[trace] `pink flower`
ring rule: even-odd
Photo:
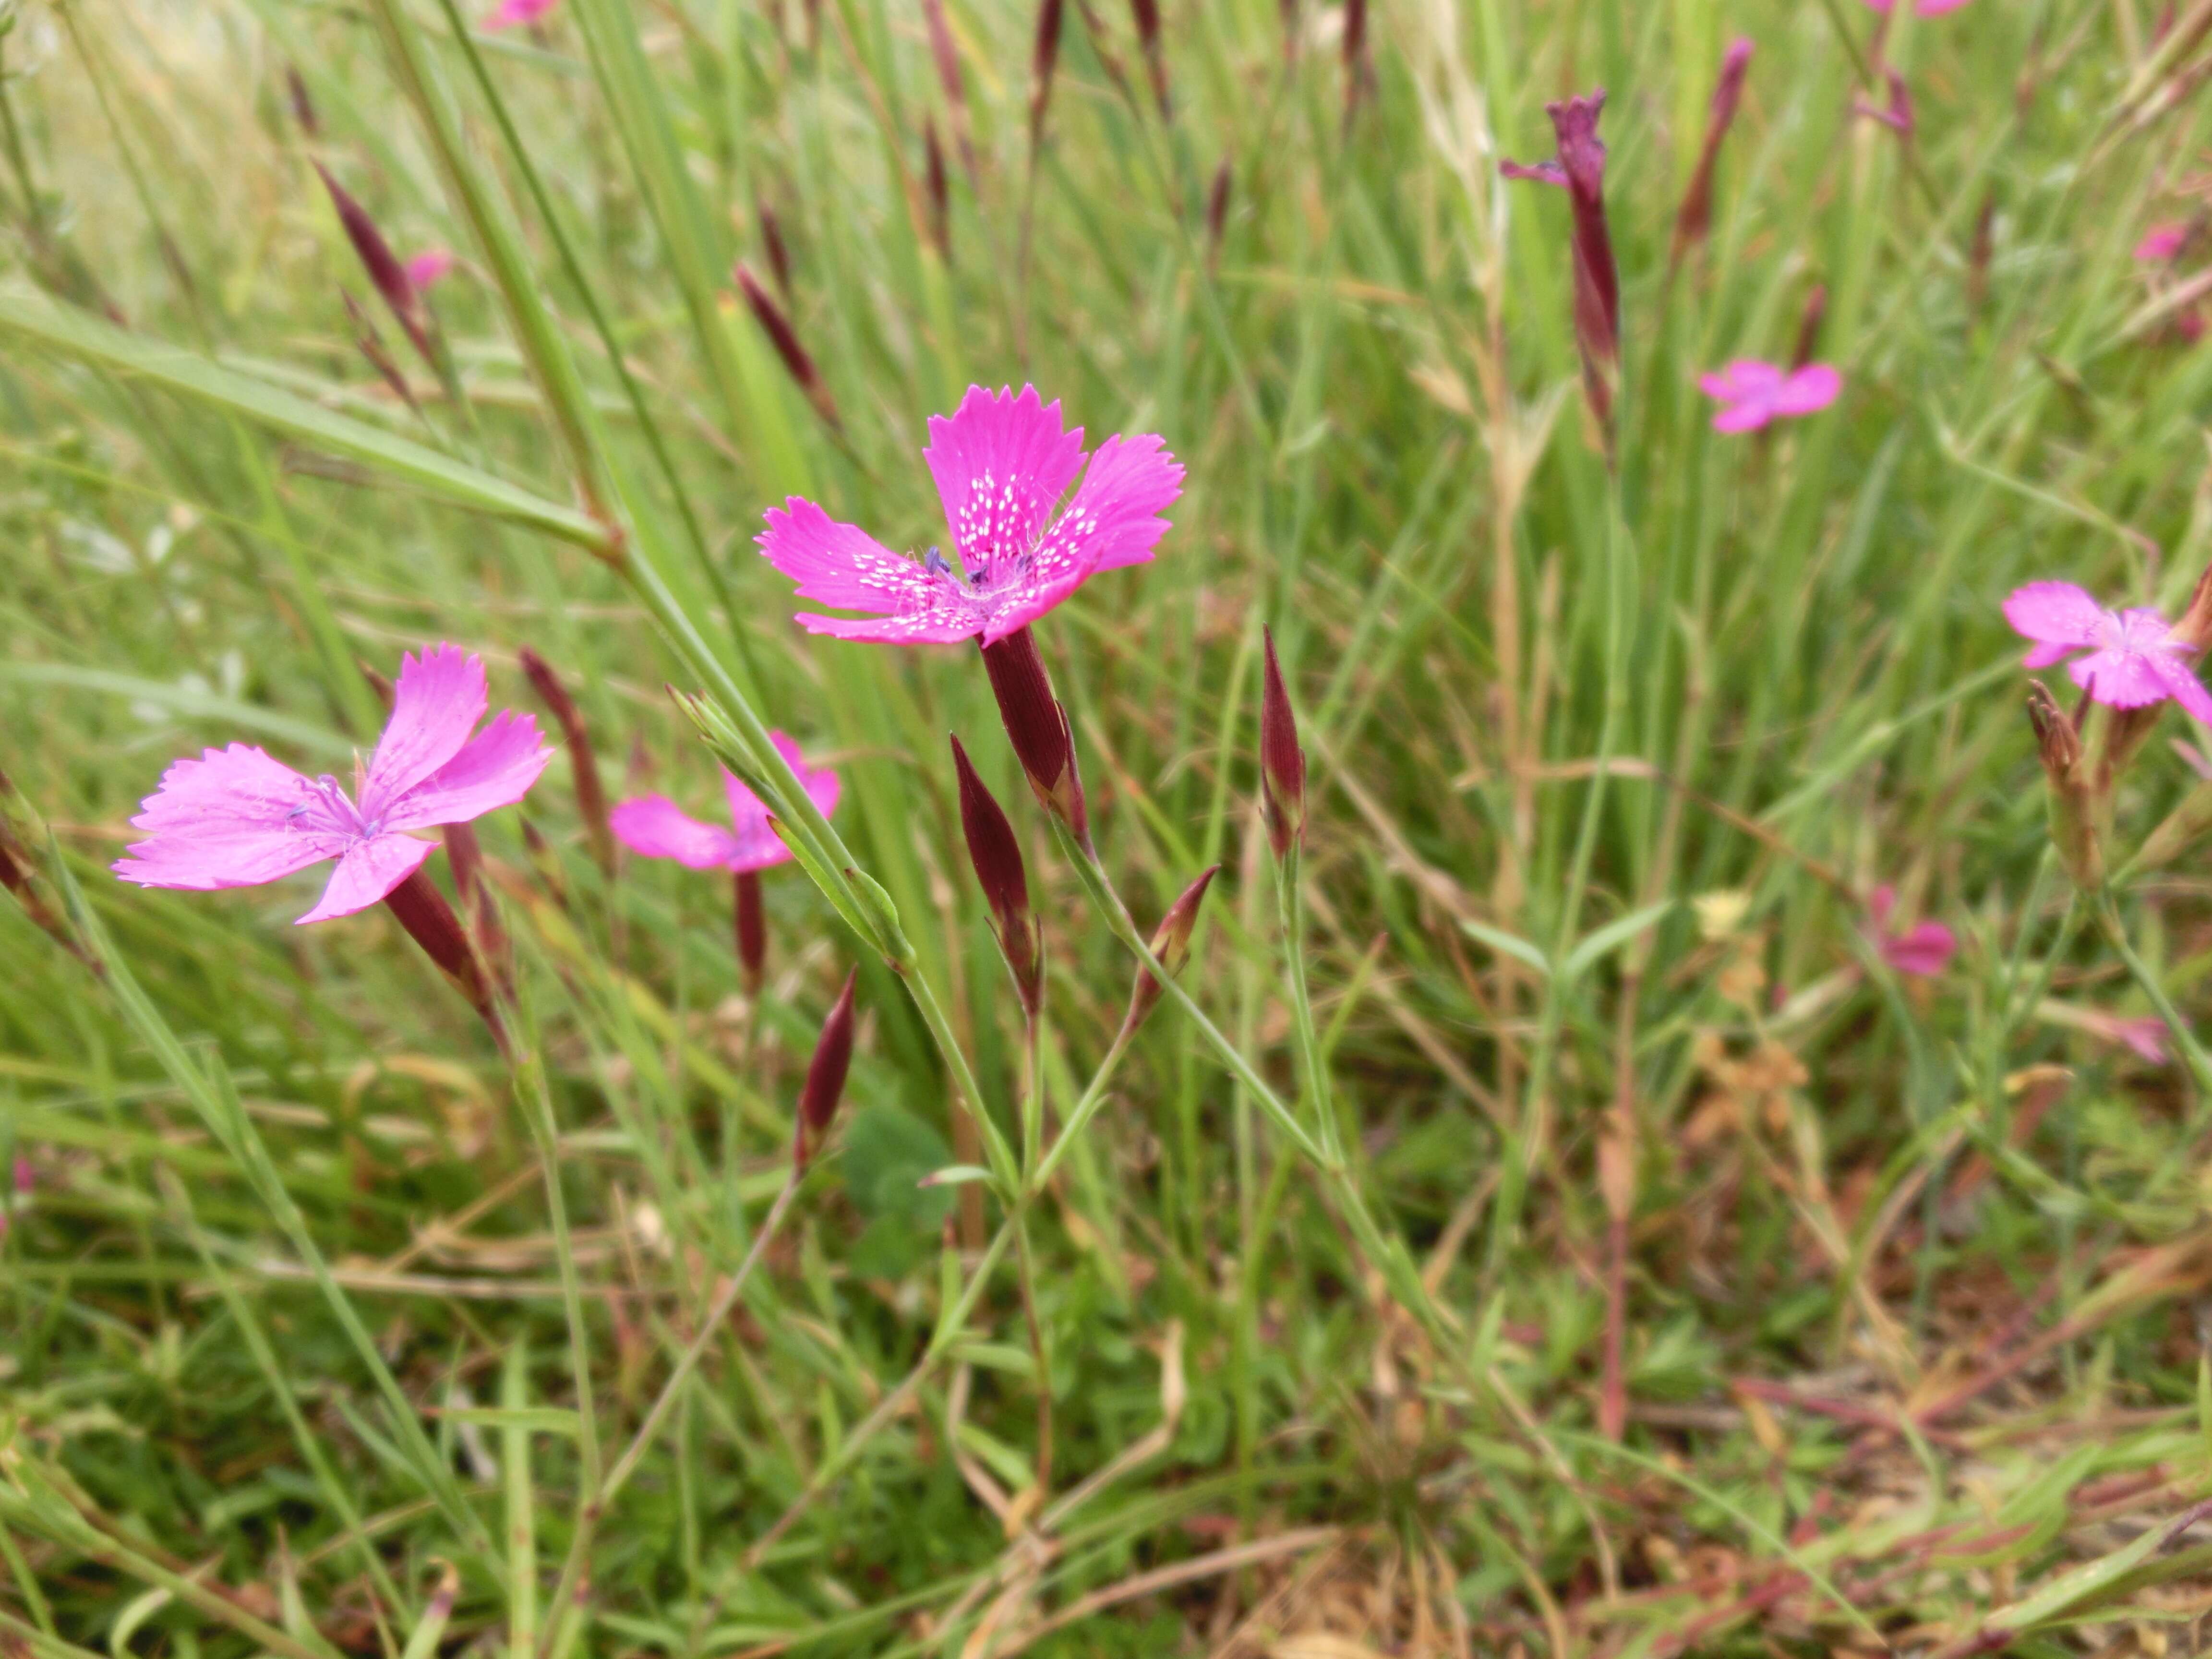
[[[353,798],[328,774],[311,781],[253,747],[236,744],[173,763],[133,823],[150,834],[112,867],[118,876],[145,886],[204,890],[263,884],[333,858],[339,861],[319,902],[298,921],[303,924],[353,914],[384,899],[413,875],[437,845],[406,832],[469,821],[523,798],[552,757],[530,715],[504,712],[477,732],[488,701],[483,662],[448,644],[404,660],[390,720],[365,770],[356,763],[356,793]]]
[[[536,22],[551,10],[556,0],[501,0],[501,3],[481,25],[485,30],[498,30]]]
[[[2163,263],[2172,260],[2179,253],[2187,238],[2187,227],[2180,224],[2168,223],[2152,227],[2143,236],[2133,250],[2133,258],[2141,263]]]
[[[733,829],[726,830],[691,818],[663,795],[651,794],[623,801],[612,811],[609,821],[615,836],[633,851],[645,856],[672,859],[694,871],[722,868],[742,873],[762,870],[788,860],[793,854],[772,828],[769,807],[741,781],[724,769],[722,776]],[[840,780],[832,769],[809,770],[799,745],[779,730],[770,733],[771,739],[824,817],[834,812],[840,793]]]
[[[1938,922],[1925,920],[1901,934],[1887,932],[1887,921],[1894,905],[1895,889],[1887,883],[1875,889],[1869,898],[1869,908],[1876,927],[1881,931],[1875,939],[1876,946],[1886,963],[1897,973],[1931,978],[1943,972],[1958,945],[1954,931]]]
[[[2169,1033],[2166,1023],[2155,1015],[2125,1018],[2109,1016],[2106,1034],[2124,1043],[2145,1060],[2153,1064],[2165,1064],[2169,1058],[2166,1042]]]
[[[1081,428],[1063,432],[1060,404],[1042,404],[1034,387],[993,393],[972,385],[952,417],[931,416],[924,456],[938,487],[954,543],[950,559],[933,547],[920,561],[887,550],[854,526],[834,520],[817,505],[796,496],[766,514],[767,529],[757,540],[764,557],[797,584],[800,598],[871,616],[850,620],[802,612],[795,618],[812,633],[877,642],[955,642],[978,636],[988,647],[1028,625],[1070,595],[1093,573],[1148,561],[1169,523],[1158,514],[1178,496],[1184,471],[1154,434],[1109,438],[1099,447],[1064,512],[1053,511],[1085,464]]]
[[[455,256],[447,248],[432,246],[410,257],[404,263],[406,275],[417,289],[426,289],[441,280],[452,270],[456,263]]]
[[[1967,3],[1969,0],[1918,0],[1914,10],[1917,15],[1925,18],[1939,16],[1958,9]],[[1864,0],[1871,9],[1886,15],[1892,10],[1893,0]]]
[[[1791,371],[1759,360],[1740,359],[1730,362],[1721,372],[1699,377],[1699,389],[1723,405],[1711,422],[1715,431],[1735,433],[1761,428],[1775,417],[1806,416],[1828,407],[1840,393],[1841,380],[1836,368],[1823,363],[1810,363]]]
[[[2069,675],[2096,701],[2123,709],[2147,706],[2171,696],[2197,720],[2212,726],[2212,698],[2184,660],[2191,647],[2175,639],[2164,617],[2154,608],[2140,607],[2118,612],[2101,609],[2087,592],[2071,583],[2041,580],[2014,590],[2004,602],[2004,615],[2017,632],[2037,643],[2022,661],[2030,670],[2049,667],[2078,649],[2092,653],[2069,664]]]

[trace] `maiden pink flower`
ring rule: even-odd
[[[481,26],[487,30],[499,30],[537,22],[552,9],[556,0],[504,0]]]
[[[409,832],[465,822],[522,799],[552,758],[531,716],[505,710],[478,732],[489,699],[481,658],[442,645],[404,661],[387,725],[365,769],[356,760],[356,787],[352,796],[329,774],[310,780],[252,746],[235,744],[173,763],[132,824],[150,833],[112,868],[122,878],[150,887],[204,890],[264,884],[334,858],[338,863],[319,902],[297,921],[302,925],[353,914],[385,899],[410,879],[438,845]]]
[[[796,581],[800,598],[870,616],[848,620],[802,611],[795,618],[811,632],[862,641],[956,643],[976,637],[988,647],[1036,621],[1099,571],[1148,561],[1169,523],[1158,514],[1179,495],[1184,471],[1155,434],[1109,438],[1099,447],[1064,512],[1053,511],[1084,466],[1083,428],[1063,431],[1060,404],[1043,404],[1033,386],[996,393],[972,385],[952,417],[931,416],[925,458],[937,484],[954,544],[950,559],[933,547],[920,560],[890,551],[856,526],[834,520],[820,507],[797,496],[769,512],[757,544],[774,567]]]
[[[793,854],[771,826],[769,808],[741,781],[724,769],[722,777],[732,826],[727,829],[692,819],[665,796],[655,793],[623,801],[614,809],[609,819],[615,836],[633,851],[645,856],[672,859],[693,870],[726,869],[738,873],[755,872],[789,860]],[[840,781],[834,769],[810,769],[798,744],[779,730],[770,738],[824,817],[834,812],[840,795]]]
[[[2095,701],[2122,709],[2147,707],[2171,696],[2198,721],[2212,726],[2212,698],[2185,661],[2191,651],[2154,607],[2139,607],[2117,612],[2101,608],[2084,589],[2066,581],[2039,581],[2014,590],[2004,602],[2004,615],[2017,632],[2037,643],[2022,661],[2031,670],[2051,666],[2077,650],[2091,653],[2068,664],[2069,675]]]
[[[1828,407],[1840,393],[1841,381],[1838,370],[1825,363],[1808,363],[1790,371],[1760,360],[1733,360],[1719,373],[1704,374],[1698,382],[1701,390],[1723,405],[1711,422],[1715,431],[1737,433],[1764,428],[1773,418],[1806,416]]]
[[[2170,223],[2154,226],[2146,233],[2133,250],[2133,258],[2138,262],[2149,264],[2170,262],[2179,253],[2187,239],[2187,226]]]
[[[432,247],[412,255],[404,263],[404,270],[410,280],[417,289],[427,289],[449,274],[456,264],[456,257],[444,247]]]
[[[1918,0],[1914,10],[1918,16],[1927,18],[1940,16],[1958,9],[1968,3],[1968,0]],[[1885,15],[1889,14],[1893,8],[1893,0],[1864,0],[1870,9]]]
[[[1874,943],[1886,963],[1896,972],[1911,976],[1933,977],[1942,973],[1958,945],[1954,933],[1942,923],[1924,920],[1902,933],[1889,932],[1887,923],[1895,902],[1895,889],[1887,883],[1875,889],[1869,897],[1869,909],[1878,932]]]

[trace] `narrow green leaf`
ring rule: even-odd
[[[1516,934],[1476,921],[1462,919],[1460,925],[1464,932],[1498,952],[1515,957],[1548,979],[1552,972],[1550,961],[1536,945]]]
[[[1607,954],[1662,920],[1675,907],[1676,900],[1668,899],[1636,910],[1596,929],[1578,942],[1566,958],[1563,976],[1570,984]]]

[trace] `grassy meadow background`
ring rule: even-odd
[[[2170,710],[2118,789],[2110,912],[2075,894],[2052,853],[2006,592],[2041,577],[2177,611],[2212,551],[2211,359],[2191,321],[2207,263],[2207,0],[1981,0],[1932,19],[1837,0],[1073,3],[1041,104],[1031,0],[562,0],[536,25],[489,33],[442,0],[27,0],[0,13],[0,769],[26,879],[0,922],[0,1653],[40,1659],[751,1654],[1364,1656],[2197,1652],[2212,1596],[2212,1224],[2201,1050],[2119,1023],[2212,1007],[2212,890],[2187,839],[2133,854],[2196,787],[2204,736]],[[224,894],[141,891],[106,873],[168,761],[233,739],[339,774],[382,725],[372,672],[442,639],[483,653],[497,707],[538,709],[516,653],[540,652],[580,702],[610,791],[714,799],[714,757],[665,688],[738,694],[844,775],[837,830],[891,903],[995,1120],[1016,1133],[1022,1024],[964,857],[945,733],[958,732],[1021,830],[1049,951],[1044,1111],[1062,1121],[1109,1053],[1133,970],[1021,783],[974,653],[810,641],[751,541],[764,507],[803,493],[902,549],[945,538],[920,444],[969,383],[1034,383],[1097,438],[1157,431],[1190,471],[1155,562],[1097,578],[1038,627],[1076,735],[1103,862],[1142,927],[1218,861],[1183,985],[1258,1074],[1310,1115],[1256,791],[1261,626],[1273,626],[1310,758],[1303,955],[1348,1158],[1323,1181],[1172,1000],[1152,1016],[1010,1248],[999,1194],[916,1180],[974,1158],[940,1055],[899,977],[795,865],[769,875],[769,978],[742,995],[724,879],[594,852],[566,763],[482,830],[532,1060],[517,1073],[383,910],[295,931],[319,877]],[[1616,487],[1577,383],[1565,193],[1498,176],[1553,149],[1544,101],[1599,84],[1625,321]],[[836,1139],[609,1502],[602,1489],[785,1181],[793,1107],[821,1018],[857,963],[861,1035]],[[1695,377],[1736,356],[1790,360],[1808,316],[1844,392],[1825,414],[1721,436]],[[459,263],[430,293],[447,372],[426,369],[375,297],[316,177],[319,162],[405,254],[447,246]],[[1704,245],[1669,255],[1723,49],[1757,43]],[[1893,971],[1869,902],[1959,937],[1935,976]],[[777,299],[817,377],[802,386],[739,295],[738,260]],[[363,358],[342,291],[374,322],[413,408]],[[2198,227],[2171,264],[2132,257],[2154,223]],[[1890,102],[1885,65],[1910,88],[1909,135],[1853,111]]]

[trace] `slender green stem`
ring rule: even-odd
[[[1300,883],[1301,847],[1294,840],[1285,857],[1276,866],[1277,898],[1284,942],[1285,981],[1290,991],[1294,1034],[1307,1091],[1312,1101],[1321,1144],[1333,1162],[1342,1163],[1345,1156],[1342,1129],[1334,1105],[1326,1057],[1322,1049],[1312,1012],[1304,957],[1304,920]]]
[[[2108,939],[2169,1030],[2199,1091],[2198,1115],[2212,1104],[2212,1061],[2168,995],[2154,970],[2139,956],[2130,941],[2109,886],[2097,892],[2094,902],[2098,920]]]

